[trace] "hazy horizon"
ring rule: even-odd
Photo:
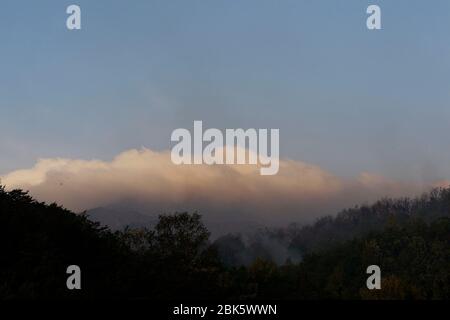
[[[39,6],[30,6],[24,1],[3,1],[0,13],[1,60],[0,87],[0,150],[0,179],[8,188],[19,187],[30,191],[38,200],[58,203],[78,212],[125,201],[155,211],[199,210],[203,214],[247,216],[271,223],[283,223],[296,220],[309,221],[322,215],[335,213],[344,208],[384,197],[416,196],[435,186],[447,186],[450,179],[450,153],[445,137],[450,136],[450,45],[447,32],[450,28],[450,1],[436,1],[431,5],[423,1],[375,1],[382,8],[383,30],[369,31],[366,27],[366,7],[374,1],[255,1],[154,1],[76,1],[82,9],[82,29],[72,32],[65,27],[67,1],[40,1]],[[194,120],[202,120],[207,128],[280,128],[280,172],[274,176],[260,177],[251,167],[227,166],[176,167],[169,161],[170,133],[177,128],[191,129]]]

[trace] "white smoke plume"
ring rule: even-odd
[[[291,222],[307,223],[320,216],[337,212],[341,209],[361,203],[374,201],[385,196],[395,197],[416,195],[428,190],[428,186],[391,180],[374,174],[363,173],[352,179],[344,179],[336,176],[317,166],[293,160],[280,160],[280,169],[278,175],[261,177],[258,166],[242,165],[174,165],[170,159],[170,152],[157,152],[147,149],[125,151],[110,161],[66,159],[58,158],[40,160],[30,169],[18,170],[5,175],[0,179],[7,189],[19,188],[30,191],[30,194],[40,201],[55,202],[77,212],[93,208],[118,204],[128,204],[146,213],[156,214],[180,211],[197,211],[203,215],[206,221],[215,221],[225,229],[231,229],[247,220],[263,225],[279,226]]]

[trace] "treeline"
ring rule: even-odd
[[[265,299],[450,299],[450,248],[449,189],[437,190],[419,199],[383,200],[373,206],[366,206],[345,211],[336,217],[318,221],[314,226],[301,228],[292,227],[285,230],[271,231],[270,235],[289,244],[289,250],[296,250],[302,253],[301,261],[287,259],[285,263],[277,263],[254,241],[253,260],[243,265],[224,262],[224,247],[219,242],[211,243],[208,230],[202,224],[200,215],[184,213],[161,217],[153,230],[128,229],[114,233],[90,221],[84,215],[77,215],[54,204],[48,205],[36,201],[20,190],[8,192],[0,187],[0,299],[32,298],[38,299],[103,298],[152,299]],[[380,265],[382,272],[382,289],[375,291],[366,290],[366,267],[373,264]],[[66,267],[75,264],[82,269],[82,290],[68,290],[66,286]],[[234,250],[228,252],[231,261]]]
[[[193,297],[198,298],[209,297],[215,293],[221,266],[210,248],[208,232],[201,222],[199,215],[183,213],[171,216],[161,216],[155,230],[128,230],[114,233],[81,215],[77,215],[54,204],[48,205],[36,201],[20,190],[8,192],[0,187],[0,299],[14,298],[162,298]],[[66,286],[66,268],[70,265],[77,265],[81,268],[82,278],[82,290],[68,290]]]
[[[404,226],[414,221],[422,221],[428,224],[440,218],[446,217],[450,218],[450,188],[439,188],[415,198],[405,198],[395,199],[385,198],[371,205],[364,205],[344,210],[333,216],[327,216],[320,218],[312,225],[301,226],[293,224],[285,228],[259,230],[252,235],[232,234],[224,235],[215,241],[221,260],[228,266],[248,265],[257,258],[274,261],[278,264],[283,264],[289,261],[298,263],[306,254],[319,252],[326,250],[350,240],[363,237],[372,232],[382,231],[391,226]]]

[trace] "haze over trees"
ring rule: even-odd
[[[243,299],[450,299],[450,189],[437,189],[421,197],[413,199],[385,199],[373,204],[345,210],[336,216],[321,218],[313,225],[300,227],[293,225],[278,230],[263,230],[251,237],[235,234],[225,236],[213,242],[198,213],[180,213],[160,216],[155,226],[148,229],[127,229],[114,232],[91,221],[84,215],[75,214],[57,205],[40,203],[21,190],[7,191],[1,186],[0,195],[0,299],[32,298],[36,299],[49,298],[68,299],[73,298],[184,299],[211,299],[218,298]],[[380,265],[382,272],[382,290],[371,291],[366,288],[366,267],[373,264]],[[67,290],[66,285],[66,267],[73,264],[80,265],[82,272],[82,290]]]

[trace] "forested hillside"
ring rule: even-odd
[[[77,215],[54,204],[48,205],[36,201],[22,191],[7,191],[0,189],[0,299],[29,298],[130,298],[162,299],[167,298],[206,299],[222,298],[231,299],[327,299],[450,299],[450,248],[449,189],[437,190],[418,199],[384,200],[373,205],[346,210],[334,218],[324,218],[311,227],[294,228],[272,233],[273,237],[290,238],[290,249],[299,251],[303,254],[298,261],[288,260],[284,263],[277,263],[269,256],[254,255],[244,266],[224,262],[224,249],[209,240],[209,232],[202,223],[200,214],[181,213],[161,217],[153,229],[129,229],[113,232],[99,226],[82,215]],[[379,265],[382,272],[382,290],[369,291],[366,287],[366,267],[374,264]],[[66,286],[66,267],[73,264],[80,265],[82,272],[82,290],[68,290]],[[239,250],[246,250],[236,240],[234,250],[229,251],[229,260]]]
[[[430,223],[444,217],[450,218],[450,189],[443,188],[434,190],[417,198],[382,199],[371,205],[363,205],[341,211],[335,216],[326,216],[319,219],[312,225],[300,226],[293,224],[284,228],[263,229],[253,234],[248,235],[240,234],[228,234],[217,239],[215,243],[222,261],[229,266],[249,265],[254,259],[259,258],[271,260],[279,264],[283,264],[288,260],[295,262],[301,261],[302,257],[309,253],[316,253],[333,247],[344,242],[365,236],[371,232],[382,231],[389,227],[395,226],[400,227],[415,221],[422,221],[426,223]]]

